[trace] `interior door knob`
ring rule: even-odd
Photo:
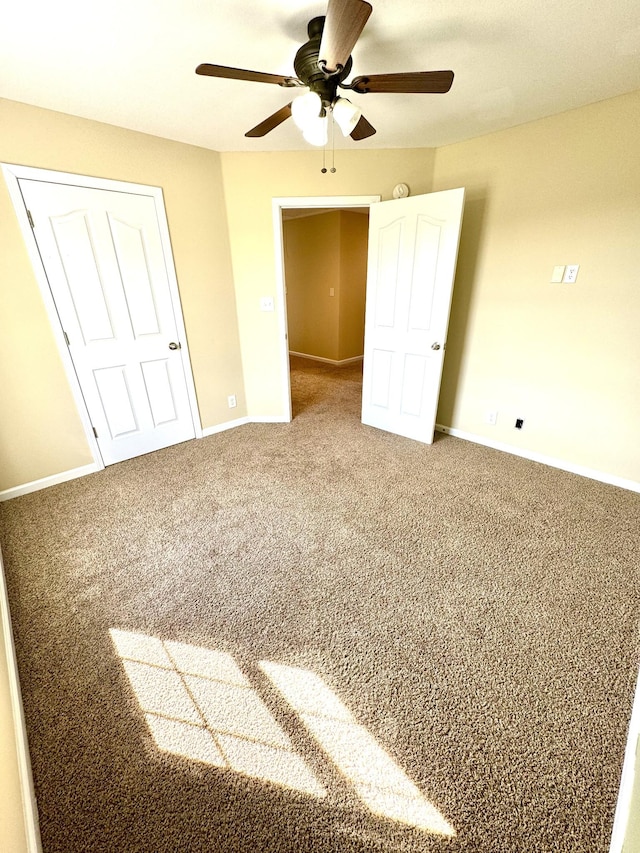
[[[432,342],[431,349],[434,350],[440,350],[441,346],[438,342],[434,342],[433,344]]]
[[[177,350],[181,348],[181,344],[178,342],[170,342],[168,346],[170,350]]]

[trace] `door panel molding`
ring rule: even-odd
[[[449,190],[382,202],[372,207],[370,216],[366,303],[362,408],[362,423],[429,444],[433,439],[464,203],[464,188]]]
[[[203,435],[187,341],[162,189],[158,187],[11,164],[2,163],[2,171],[24,240],[32,267],[43,299],[49,322],[90,451],[93,455],[95,470],[100,470],[105,467],[93,429],[87,407],[67,344],[35,237],[29,220],[25,203],[19,185],[19,180],[30,180],[53,184],[68,185],[90,189],[149,196],[153,198],[156,207],[158,230],[166,267],[166,278],[178,336],[182,343],[183,358],[182,362],[187,394],[191,411],[195,437],[199,439]]]

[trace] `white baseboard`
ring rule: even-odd
[[[550,466],[631,491],[640,493],[640,483],[563,460],[517,447],[458,429],[442,425],[436,424],[435,429],[440,432],[478,444],[482,445]]]
[[[0,501],[4,501],[36,491],[93,473],[104,469],[96,463],[92,463],[88,465],[66,471],[8,489],[0,492]]]
[[[246,424],[251,422],[251,419],[247,417],[242,417],[210,427],[204,428],[202,431],[202,437],[206,437],[212,435]]]
[[[310,360],[312,360],[337,366],[342,366],[347,364],[359,362],[363,361],[363,356],[357,356],[345,359],[339,360],[330,359],[313,355],[293,351],[289,351],[289,355]]]
[[[630,722],[629,726],[623,766],[615,814],[609,853],[623,853],[626,833],[631,812],[632,796],[637,769],[637,752],[640,748],[640,672],[639,672]]]
[[[10,698],[14,737],[17,758],[19,782],[22,804],[24,836],[28,853],[41,853],[41,845],[36,801],[29,753],[25,720],[12,631],[7,591],[1,552],[0,553],[0,607],[1,629],[5,647],[5,653],[8,675]],[[22,849],[22,840],[18,849]]]
[[[544,464],[640,494],[640,483],[593,469],[567,462],[563,460],[496,441],[478,435],[436,423],[435,429],[440,432]],[[0,501],[4,501],[99,471],[103,468],[95,463],[66,471],[8,489],[0,492]],[[247,416],[203,429],[201,436],[205,437],[249,423],[287,423],[291,420],[286,416]]]
[[[74,479],[103,470],[102,466],[93,463],[88,465],[66,471],[8,489],[0,492],[0,501],[4,501],[33,492]],[[202,438],[250,423],[286,423],[290,420],[284,416],[249,417],[245,416],[227,422],[203,429]]]
[[[287,423],[291,420],[285,416],[246,416],[241,418],[208,428],[203,430],[203,437],[216,434],[243,425],[253,423]]]

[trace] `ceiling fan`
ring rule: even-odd
[[[351,53],[372,11],[372,5],[364,0],[328,0],[327,15],[315,17],[308,24],[308,41],[299,48],[294,59],[295,77],[285,76],[205,63],[196,68],[196,74],[214,77],[275,84],[285,88],[307,87],[309,92],[294,99],[246,133],[246,137],[263,137],[291,116],[302,131],[305,139],[313,145],[326,145],[328,120],[330,113],[344,134],[357,141],[372,136],[376,131],[355,105],[345,98],[338,96],[338,88],[352,91],[358,94],[379,93],[447,93],[451,87],[454,76],[451,70],[382,74],[355,77],[349,84],[344,82],[352,70]]]

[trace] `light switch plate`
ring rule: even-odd
[[[260,307],[261,311],[266,312],[274,312],[274,301],[272,297],[261,297],[260,302]]]
[[[565,271],[563,279],[563,283],[572,283],[576,281],[579,268],[578,264],[574,265],[567,265]]]
[[[553,268],[551,279],[550,278],[551,283],[562,283],[565,270],[565,265],[558,265]]]

